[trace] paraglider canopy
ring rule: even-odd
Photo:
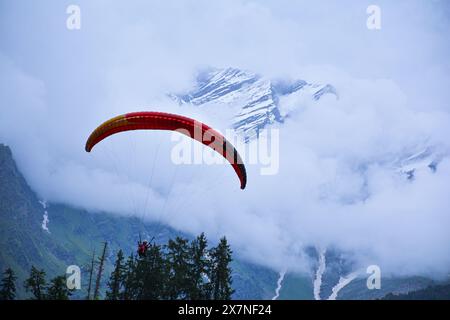
[[[137,112],[129,113],[112,118],[102,124],[93,131],[86,142],[85,151],[90,152],[95,145],[106,138],[117,133],[134,130],[160,130],[177,131],[190,137],[213,149],[220,154],[231,164],[239,179],[241,189],[245,189],[247,181],[246,169],[239,154],[234,146],[221,134],[207,125],[203,123],[193,119],[179,115],[160,112],[148,112]]]

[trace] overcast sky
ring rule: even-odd
[[[41,198],[94,210],[146,217],[192,233],[204,231],[213,239],[226,234],[238,255],[279,270],[305,270],[304,248],[309,246],[336,247],[350,253],[360,266],[377,263],[386,273],[444,275],[450,271],[450,162],[448,157],[450,129],[450,64],[449,60],[450,4],[446,1],[201,1],[2,1],[0,5],[0,141],[11,146],[20,169]],[[221,166],[176,166],[169,160],[173,142],[166,133],[140,134],[113,138],[89,155],[84,152],[84,143],[91,130],[103,120],[124,112],[143,110],[174,111],[201,119],[223,130],[229,127],[227,111],[201,110],[190,107],[179,108],[164,95],[169,92],[181,92],[193,87],[196,71],[207,66],[243,68],[273,78],[292,78],[335,85],[340,99],[325,98],[318,102],[281,101],[282,106],[294,111],[290,119],[280,126],[280,172],[275,176],[261,176],[258,166],[249,166],[248,189],[241,191],[230,168]],[[440,160],[437,171],[419,170],[413,182],[408,180],[393,168],[394,161],[425,149],[432,149]],[[66,9],[71,3],[81,7],[81,30],[68,30]],[[381,9],[381,30],[368,30],[366,7],[376,3]]]

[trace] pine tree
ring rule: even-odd
[[[138,285],[139,287],[137,299],[142,300],[149,300],[164,299],[168,294],[166,291],[167,285],[166,281],[168,274],[167,265],[160,246],[153,243],[148,249],[145,256],[139,259],[136,271],[136,276],[139,280]]]
[[[119,297],[123,300],[131,300],[136,299],[137,293],[136,269],[136,260],[132,253],[128,258],[124,268],[124,272],[123,289]]]
[[[106,259],[107,242],[105,242],[104,245],[102,255],[99,259],[99,266],[96,280],[94,292],[94,300],[95,300],[99,299],[100,289],[100,284],[103,271],[104,267],[105,257]]]
[[[32,266],[29,278],[25,280],[25,281],[24,285],[27,292],[31,292],[33,295],[35,300],[44,300],[46,297],[45,293],[46,289],[46,283],[45,276],[46,274],[44,270],[39,270],[33,266]]]
[[[89,276],[87,293],[86,300],[90,300],[91,298],[92,281],[93,277],[95,261],[95,248],[93,251],[91,262],[89,269]]]
[[[110,279],[107,285],[109,289],[106,293],[106,298],[109,300],[116,300],[120,299],[120,295],[121,289],[123,285],[125,275],[124,256],[122,250],[119,250],[117,254],[117,258],[116,258],[114,270],[111,274]]]
[[[0,300],[14,300],[16,295],[16,289],[15,282],[17,278],[11,268],[9,268],[5,270],[3,279],[2,279],[1,283],[0,296]]]
[[[68,289],[66,282],[66,278],[63,274],[63,276],[58,276],[56,277],[51,280],[50,285],[47,291],[47,295],[46,298],[50,300],[69,300],[69,298],[72,294],[72,290]]]
[[[210,285],[208,276],[210,268],[210,262],[207,247],[207,240],[203,232],[197,238],[192,241],[190,250],[191,252],[192,261],[190,273],[190,280],[191,286],[189,294],[189,298],[193,300],[202,300],[207,299],[210,295]]]
[[[212,263],[213,267],[211,271],[210,276],[212,288],[212,298],[215,300],[230,300],[232,295],[234,291],[231,286],[232,285],[231,270],[229,265],[232,260],[232,252],[229,246],[225,237],[223,237],[220,241],[217,247],[213,248],[211,252]]]
[[[170,267],[168,282],[168,287],[167,294],[169,299],[188,299],[191,285],[189,274],[191,267],[190,265],[191,261],[189,251],[188,240],[179,237],[174,240],[169,240],[167,247],[168,250],[166,259]]]

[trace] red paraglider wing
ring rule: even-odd
[[[85,150],[89,153],[95,145],[104,139],[116,133],[133,130],[162,130],[177,131],[186,135],[198,141],[211,148],[220,154],[229,161],[240,180],[241,189],[245,189],[247,180],[245,167],[240,156],[234,146],[226,140],[224,136],[205,124],[190,118],[174,114],[159,112],[136,112],[129,113],[115,117],[103,123],[91,133],[86,143]]]

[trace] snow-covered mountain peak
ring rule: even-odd
[[[234,68],[210,69],[199,73],[195,87],[189,92],[182,94],[170,95],[181,104],[189,103],[198,106],[204,106],[209,104],[220,105],[227,108],[231,108],[234,115],[232,126],[236,131],[247,139],[251,139],[258,136],[260,130],[276,122],[283,122],[283,118],[288,114],[281,114],[279,106],[280,98],[294,94],[302,94],[314,100],[318,100],[325,94],[337,95],[335,88],[328,84],[312,84],[302,80],[287,81],[273,80],[251,72]]]

